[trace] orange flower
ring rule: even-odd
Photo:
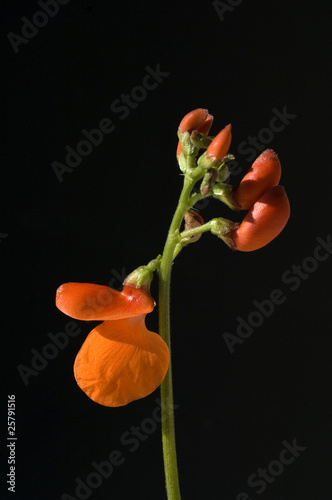
[[[213,120],[213,115],[209,114],[207,110],[200,108],[192,111],[186,115],[182,120],[179,126],[181,133],[184,133],[188,131],[196,130],[200,133],[206,135],[208,134],[212,124]],[[178,143],[176,155],[177,157],[181,154],[182,150],[182,146],[180,140]]]
[[[153,298],[142,288],[125,285],[121,293],[106,286],[87,283],[67,283],[59,287],[56,298],[56,305],[62,312],[76,319],[89,320],[104,320],[101,324],[92,330],[83,344],[76,358],[74,366],[74,376],[79,386],[93,401],[106,406],[115,407],[125,405],[132,401],[145,397],[154,391],[162,382],[167,372],[170,358],[168,347],[161,337],[155,333],[148,330],[145,325],[145,315],[152,311],[155,305]]]
[[[255,202],[262,196],[264,192],[273,187],[278,185],[281,175],[281,166],[278,157],[274,151],[270,149],[263,152],[261,154],[254,162],[247,172],[238,186],[233,191],[232,197],[234,202],[238,205],[240,209],[246,210],[250,209]]]
[[[290,215],[290,205],[285,191],[282,186],[276,186],[266,191],[256,202],[251,209],[246,215],[241,224],[236,226],[229,236],[233,239],[234,246],[232,245],[234,249],[246,252],[256,250],[266,245],[276,237],[282,230],[286,224]]]
[[[208,110],[200,108],[199,108],[192,111],[185,115],[185,116],[180,123],[179,128],[182,133],[184,133],[191,130],[196,130],[203,125],[203,124],[208,117],[209,116],[208,111]]]

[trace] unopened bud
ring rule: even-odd
[[[199,148],[203,147],[207,148],[211,142],[211,138],[206,139],[202,136],[206,136],[209,132],[213,121],[213,115],[207,114],[203,122],[200,121],[204,118],[206,110],[198,109],[191,112],[183,118],[180,124],[178,134],[179,137],[182,141],[182,135],[186,132],[191,132],[191,139],[196,136],[198,140],[198,144],[194,146]],[[179,140],[176,155],[178,159],[182,151],[182,146]]]
[[[202,126],[205,121],[209,115],[208,110],[200,108],[199,108],[190,112],[186,115],[185,116],[180,123],[179,128],[182,133],[193,130],[197,130],[200,126]]]
[[[188,210],[185,214],[184,218],[185,226],[185,231],[193,229],[201,226],[205,223],[204,222],[203,218],[194,210]],[[198,233],[182,240],[182,244],[184,243],[186,244],[194,242],[198,240],[202,235],[202,233]]]
[[[231,125],[228,125],[216,136],[208,147],[206,153],[201,156],[198,161],[198,166],[204,169],[209,169],[213,167],[219,167],[227,161],[229,161],[232,157],[232,155],[227,155],[228,150],[230,146],[231,140]]]
[[[147,293],[149,293],[150,287],[153,277],[153,273],[148,266],[140,266],[130,274],[126,278],[123,283],[124,286],[128,286],[139,289],[143,289]]]
[[[207,159],[210,159],[210,161],[219,161],[223,160],[229,149],[231,142],[232,137],[231,132],[231,125],[229,124],[216,136],[208,148],[206,153]]]

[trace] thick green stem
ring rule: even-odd
[[[196,180],[185,175],[184,186],[179,201],[178,206],[173,218],[165,245],[159,268],[159,332],[171,351],[170,334],[170,293],[171,271],[175,248],[180,239],[179,230],[185,213],[190,207],[188,200]],[[164,464],[167,495],[168,500],[181,500],[177,465],[173,401],[172,369],[170,361],[168,372],[161,386],[162,433]]]

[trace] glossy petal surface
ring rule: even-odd
[[[126,285],[121,293],[107,286],[88,283],[65,283],[58,288],[56,296],[56,306],[63,312],[72,318],[84,320],[115,320],[134,316],[147,313],[152,311],[155,304],[153,298],[141,289],[137,289]]]
[[[244,210],[250,209],[257,200],[269,189],[279,184],[281,173],[281,166],[278,157],[274,151],[270,149],[263,152],[254,162],[238,186],[233,190],[233,198],[240,208]]]
[[[208,114],[208,110],[202,108],[198,108],[185,115],[185,116],[180,123],[179,128],[182,133],[183,133],[190,130],[196,130],[201,126],[202,126],[205,121],[208,117],[209,113]]]
[[[282,186],[275,186],[264,193],[254,205],[250,211],[246,215],[239,227],[235,230],[232,236],[236,249],[242,251],[251,251],[256,250],[266,245],[274,239],[282,230],[286,224],[290,215],[290,205],[285,191]]]

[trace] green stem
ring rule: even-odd
[[[210,221],[200,226],[181,232],[180,235],[181,239],[190,238],[188,237],[194,236],[197,234],[209,231],[211,230],[211,227],[213,223],[213,220],[210,220]]]
[[[170,332],[170,293],[171,271],[175,248],[180,240],[180,235],[179,230],[185,213],[190,207],[189,198],[193,187],[197,179],[189,176],[185,176],[183,189],[179,201],[178,205],[171,224],[160,263],[159,272],[159,332],[171,351]],[[172,369],[170,359],[169,369],[161,386],[162,435],[163,451],[167,496],[168,500],[181,500],[177,465],[173,402]]]

